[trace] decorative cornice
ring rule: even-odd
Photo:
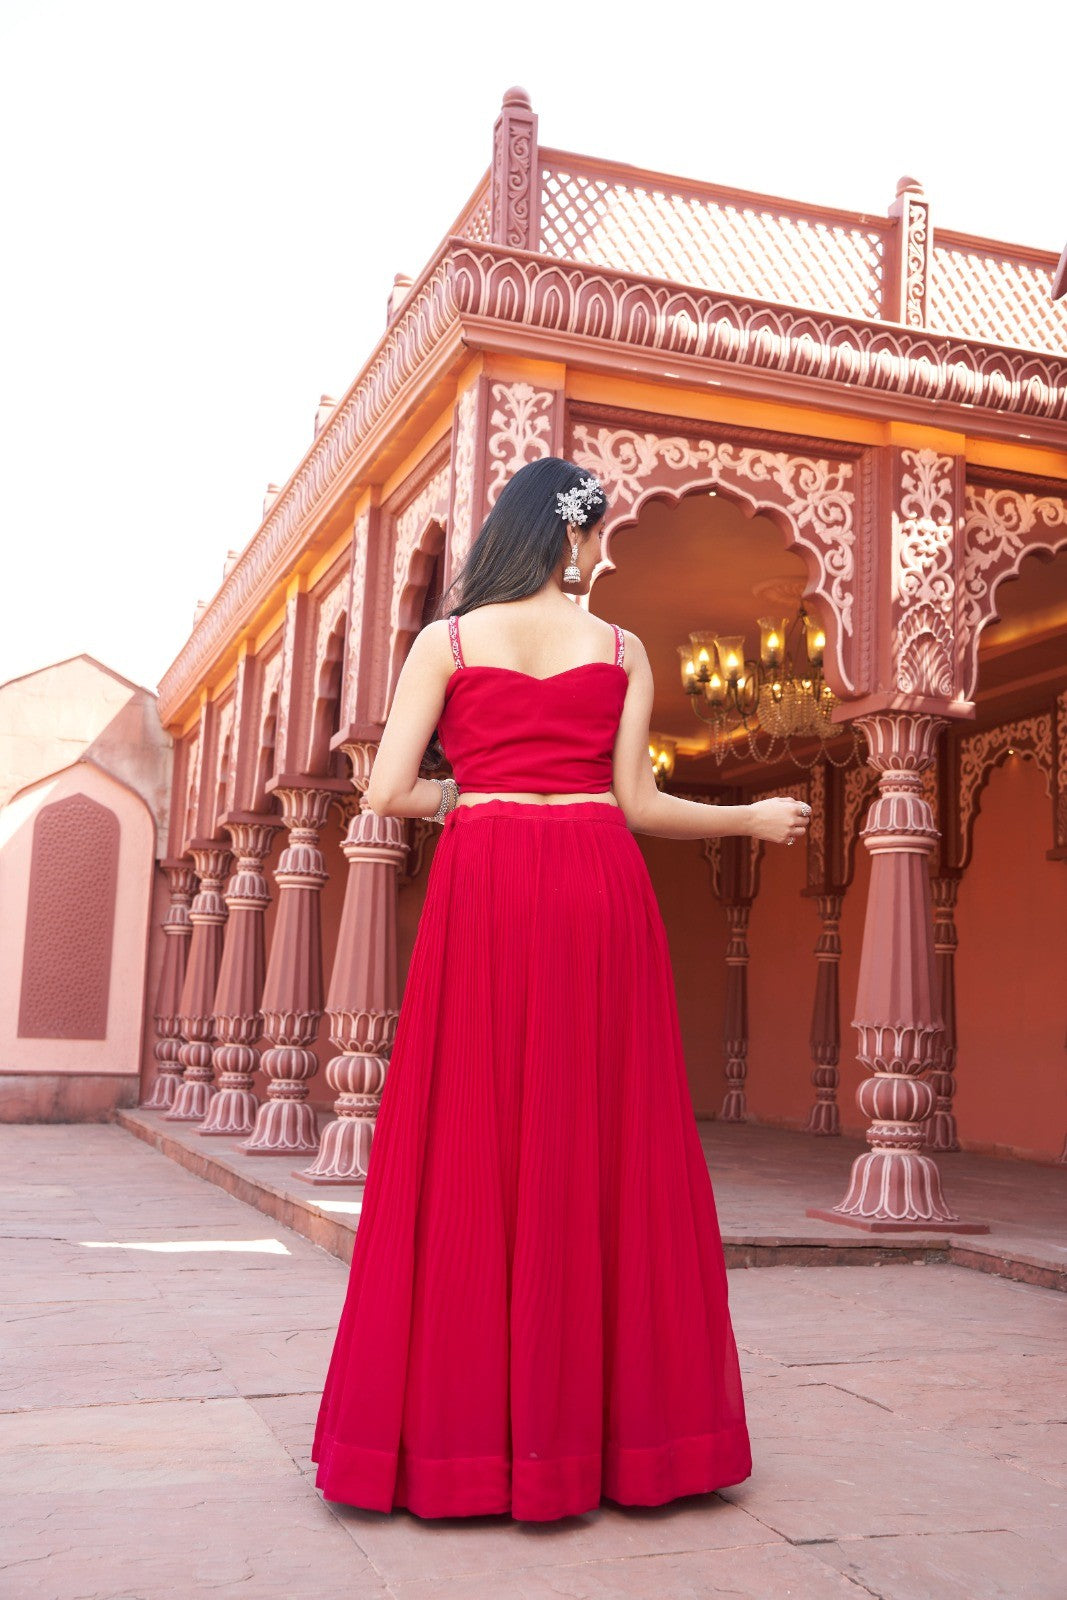
[[[827,314],[688,287],[662,280],[559,261],[525,252],[505,252],[470,241],[454,240],[449,281],[461,316],[485,317],[585,338],[653,349],[674,355],[760,368],[854,388],[858,386],[944,405],[952,403],[1056,420],[1067,418],[1067,359],[843,315]]]

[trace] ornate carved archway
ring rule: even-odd
[[[600,409],[571,412],[567,432],[569,457],[598,476],[612,500],[606,520],[604,550],[609,559],[612,534],[637,521],[644,502],[657,495],[672,501],[711,488],[734,500],[747,515],[766,514],[783,530],[787,548],[801,554],[809,573],[806,594],[827,634],[826,671],[834,691],[845,698],[863,692],[868,683],[870,654],[868,604],[872,542],[866,523],[872,513],[867,452],[819,442],[696,425],[689,421]]]
[[[996,617],[995,595],[1001,583],[1017,574],[1026,556],[1039,550],[1054,553],[1067,546],[1067,488],[1050,482],[1047,493],[1032,493],[1007,483],[968,483],[966,492],[956,630],[965,694],[972,695],[977,683],[979,638],[984,627]]]

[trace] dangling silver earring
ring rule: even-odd
[[[581,573],[578,563],[579,549],[577,541],[572,541],[572,562],[564,569],[563,578],[564,583],[576,584],[581,582]]]

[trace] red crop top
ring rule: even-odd
[[[456,667],[447,683],[438,728],[440,741],[460,789],[467,792],[598,793],[611,790],[613,750],[629,678],[623,665],[625,643],[622,631],[615,623],[616,647],[614,661],[586,663],[540,679],[511,668],[465,664],[460,646],[457,615],[449,616],[449,630]]]

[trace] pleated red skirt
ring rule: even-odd
[[[325,1498],[385,1512],[401,1505],[423,1518],[509,1512],[515,1519],[544,1520],[590,1511],[603,1499],[647,1506],[741,1482],[751,1473],[751,1457],[715,1202],[688,1089],[666,932],[643,857],[620,808],[592,800],[550,805],[491,799],[447,814],[432,862],[371,1151],[347,1292],[311,1448]]]

